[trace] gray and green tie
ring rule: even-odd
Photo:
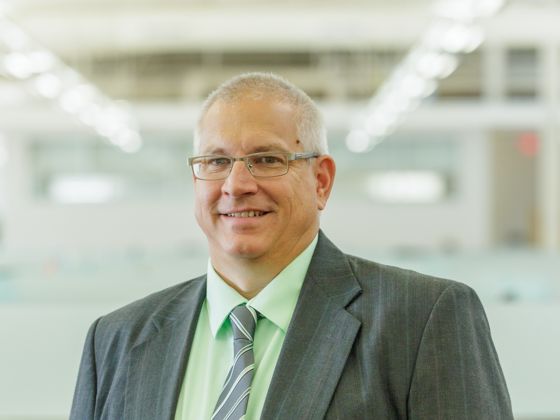
[[[228,375],[212,416],[212,420],[236,420],[244,418],[246,411],[255,367],[254,363],[253,342],[255,329],[257,321],[257,314],[254,309],[245,305],[240,305],[233,309],[229,317],[232,325],[234,346],[234,357],[232,367]]]

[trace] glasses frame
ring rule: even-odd
[[[207,181],[222,180],[227,178],[230,174],[236,161],[240,161],[244,162],[245,166],[254,178],[272,178],[286,175],[288,173],[291,161],[312,159],[320,156],[320,154],[316,152],[298,152],[294,153],[290,152],[272,151],[270,152],[262,152],[254,153],[239,157],[235,157],[226,155],[207,155],[193,156],[188,158],[188,163],[191,168],[193,175],[196,179]],[[268,176],[256,175],[253,172],[252,165],[249,164],[249,159],[255,157],[266,156],[269,155],[282,155],[287,157],[286,171],[281,174]],[[197,175],[194,168],[194,160],[202,158],[210,158],[208,157],[221,158],[225,158],[230,160],[229,170],[225,173],[216,178],[202,178]]]

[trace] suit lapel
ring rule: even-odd
[[[205,297],[206,289],[205,276],[186,283],[184,290],[157,313],[152,320],[152,331],[148,333],[146,339],[138,343],[131,351],[125,398],[124,419],[155,419],[170,420],[174,418],[177,402],[201,307]]]
[[[318,243],[296,306],[268,392],[261,418],[266,419],[323,419],[348,357],[361,323],[345,309],[361,290],[343,253],[334,246],[321,232]]]

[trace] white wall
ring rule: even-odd
[[[30,158],[25,139],[12,137],[10,143],[10,161],[5,169],[6,177],[10,180],[5,189],[6,193],[5,206],[3,217],[4,233],[3,249],[9,255],[33,252],[45,252],[53,253],[98,250],[103,251],[125,249],[130,247],[151,249],[161,247],[180,246],[186,243],[205,244],[204,239],[193,218],[192,197],[175,197],[160,201],[146,199],[142,200],[110,203],[101,205],[82,204],[78,205],[63,205],[39,200],[31,194],[32,174]]]
[[[350,251],[362,249],[384,249],[398,247],[411,247],[429,249],[453,246],[460,248],[473,249],[488,248],[490,239],[490,231],[488,227],[490,220],[488,178],[489,165],[487,151],[488,141],[480,132],[466,132],[458,141],[460,150],[459,157],[460,166],[457,171],[459,183],[457,193],[445,202],[427,205],[381,205],[368,202],[367,197],[354,197],[350,199],[337,199],[337,190],[344,189],[344,183],[336,184],[332,197],[323,216],[322,225],[332,238],[344,249]]]

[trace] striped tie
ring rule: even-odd
[[[212,420],[236,420],[243,419],[245,415],[255,366],[254,365],[253,340],[257,319],[257,314],[254,309],[245,305],[240,305],[233,309],[230,315],[230,319],[233,331],[234,351],[234,355],[233,364],[227,377],[223,388],[212,416]]]

